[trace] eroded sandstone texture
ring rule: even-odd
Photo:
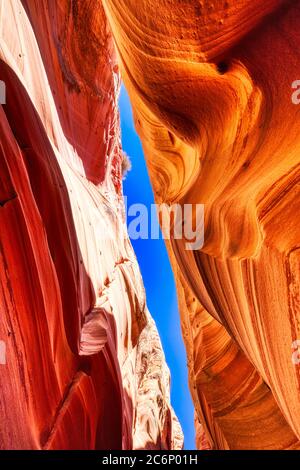
[[[135,256],[127,236],[122,196],[121,173],[122,156],[117,105],[120,77],[111,35],[100,0],[0,0],[0,79],[6,83],[6,103],[0,109],[0,333],[2,357],[6,348],[6,365],[1,357],[0,369],[0,449],[79,449],[182,448],[182,434],[169,402],[169,376],[155,325],[146,307],[144,290]]]
[[[181,430],[169,404],[169,378],[156,328],[147,310],[139,271],[124,225],[121,179],[122,153],[120,143],[117,101],[120,79],[119,64],[134,107],[136,126],[142,140],[157,202],[205,204],[205,244],[200,251],[186,251],[185,240],[173,240],[167,244],[178,288],[183,333],[188,355],[190,385],[196,409],[195,422],[198,448],[243,449],[299,449],[300,425],[300,367],[292,358],[292,344],[300,339],[299,302],[299,213],[300,107],[291,102],[291,84],[300,77],[300,6],[298,0],[92,0],[0,0],[0,77],[7,85],[7,103],[0,109],[0,246],[1,352],[6,347],[6,365],[0,361],[0,448],[181,448]]]
[[[300,77],[300,1],[265,0],[102,0],[112,29],[126,86],[130,93],[135,113],[136,127],[142,139],[157,202],[205,204],[205,244],[200,251],[185,251],[185,240],[172,240],[168,247],[178,287],[183,332],[188,354],[190,383],[196,410],[197,443],[201,448],[240,449],[299,449],[300,427],[300,403],[299,398],[300,366],[292,361],[292,343],[300,339],[299,246],[300,237],[299,214],[300,106],[293,105],[291,84]]]

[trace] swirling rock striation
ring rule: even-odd
[[[191,389],[196,409],[197,444],[202,448],[237,449],[299,449],[300,427],[300,369],[297,361],[292,361],[292,346],[300,340],[299,244],[300,238],[299,215],[300,108],[291,101],[292,84],[300,75],[300,6],[298,1],[270,0],[214,0],[206,1],[184,0],[102,0],[113,33],[123,76],[134,108],[136,128],[142,140],[157,203],[205,204],[205,243],[200,250],[186,251],[185,240],[172,239],[168,246],[178,289],[183,333],[187,349]]]
[[[178,449],[182,447],[182,432],[170,404],[168,371],[155,325],[146,307],[144,290],[137,262],[126,232],[122,194],[122,157],[117,103],[120,83],[120,75],[111,33],[100,1],[38,0],[0,0],[0,79],[6,83],[6,104],[0,107],[0,340],[5,346],[6,360],[0,363],[0,449]]]

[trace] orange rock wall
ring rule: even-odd
[[[196,409],[197,444],[200,448],[229,449],[299,449],[300,427],[299,366],[292,361],[292,343],[300,339],[299,252],[300,230],[298,221],[299,215],[300,107],[292,103],[292,83],[300,77],[300,5],[298,1],[221,0],[207,1],[183,0],[102,0],[113,33],[123,76],[134,108],[136,128],[142,140],[157,203],[205,204],[205,243],[201,250],[187,252],[184,240],[171,240],[168,247],[178,288],[183,333],[188,355],[190,385]]]

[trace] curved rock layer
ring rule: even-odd
[[[300,405],[299,396],[300,374],[299,361],[292,361],[293,344],[300,339],[299,244],[300,238],[299,215],[300,107],[292,103],[292,83],[300,77],[300,5],[298,1],[220,0],[201,1],[189,0],[102,0],[112,29],[125,82],[134,108],[136,128],[142,140],[157,203],[205,204],[205,241],[202,249],[187,252],[184,240],[172,239],[168,246],[178,288],[183,333],[187,349],[191,389],[196,409],[197,444],[201,448],[236,449],[299,449],[300,427]]]
[[[0,337],[1,343],[0,386],[0,448],[5,449],[178,449],[182,447],[181,429],[170,405],[169,392],[169,375],[155,325],[146,307],[144,290],[135,256],[128,238],[124,218],[121,169],[123,156],[120,143],[119,118],[117,106],[120,78],[112,37],[100,1],[36,0],[0,0],[0,79],[6,83],[6,104],[0,107]]]

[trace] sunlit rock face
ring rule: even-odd
[[[157,449],[178,449],[182,447],[182,435],[180,427],[170,405],[169,392],[169,375],[155,325],[146,307],[144,290],[135,256],[128,238],[124,218],[121,177],[122,156],[117,102],[120,83],[120,76],[110,30],[100,1],[36,0],[0,0],[0,79],[6,84],[6,104],[0,107],[0,330],[1,350],[0,373],[0,449]]]
[[[205,242],[201,250],[189,251],[185,250],[185,240],[170,240],[168,247],[178,288],[183,334],[187,349],[191,389],[196,411],[197,444],[200,448],[239,449],[299,449],[300,427],[300,366],[292,346],[300,339],[299,250],[300,234],[299,215],[300,107],[292,102],[292,83],[300,77],[300,5],[298,1],[220,0],[211,1],[179,0],[102,0],[112,29],[125,82],[134,107],[136,127],[142,140],[157,202],[205,204]]]

